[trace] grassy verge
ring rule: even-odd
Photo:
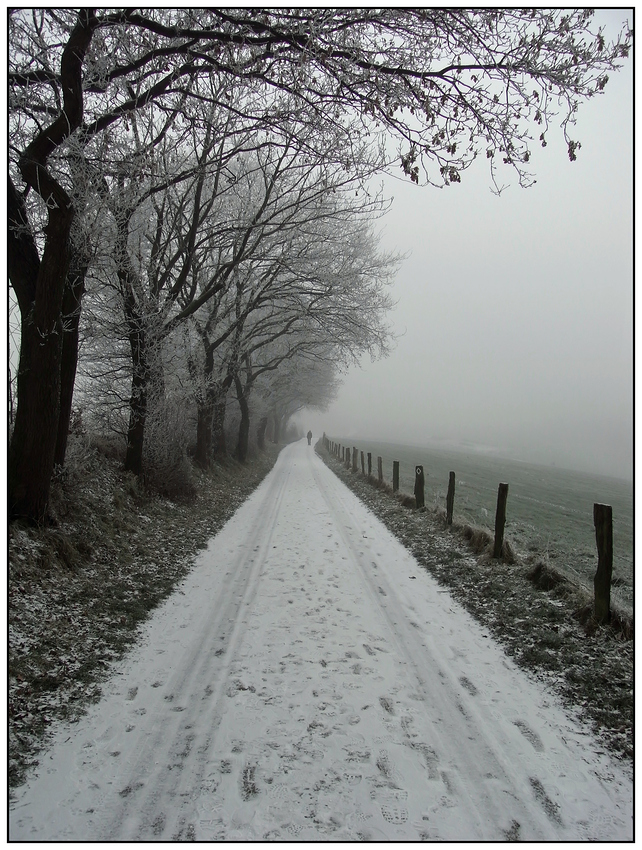
[[[178,502],[147,492],[134,476],[122,472],[122,462],[110,452],[102,452],[82,438],[72,438],[66,472],[55,480],[51,502],[57,525],[42,530],[14,522],[9,528],[9,782],[12,787],[23,783],[28,767],[37,762],[37,753],[46,745],[49,726],[56,719],[76,720],[88,705],[100,697],[100,685],[114,661],[123,655],[136,639],[140,625],[190,570],[195,554],[214,536],[271,469],[279,451],[275,446],[243,465],[230,460],[207,473],[191,470],[190,497]]]
[[[502,560],[492,558],[492,536],[486,531],[455,522],[447,527],[442,509],[416,510],[414,497],[393,493],[389,486],[349,470],[318,443],[316,450],[333,472],[355,493],[438,581],[480,622],[485,625],[516,663],[529,671],[560,696],[569,709],[589,724],[604,748],[625,761],[633,757],[633,621],[617,611],[609,626],[598,626],[591,616],[592,605],[586,591],[559,574],[536,552],[524,558],[507,543]]]

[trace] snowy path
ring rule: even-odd
[[[554,698],[520,672],[475,621],[452,600],[322,462],[304,440],[283,450],[272,472],[201,555],[193,572],[148,622],[140,644],[118,667],[101,700],[78,724],[58,729],[54,745],[27,786],[19,788],[9,814],[12,840],[481,840],[624,840],[632,838],[632,786],[624,770],[564,714]]]

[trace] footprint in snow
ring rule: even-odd
[[[536,778],[530,777],[529,782],[533,790],[535,796],[549,818],[556,823],[562,825],[562,820],[559,813],[559,808],[558,804],[551,800],[544,788],[540,780]]]
[[[379,700],[381,706],[388,714],[393,715],[395,714],[394,706],[392,700],[386,697],[380,697]]]
[[[394,825],[399,825],[405,823],[408,819],[409,814],[407,808],[401,806],[387,805],[382,805],[381,808],[382,815],[386,821]]]
[[[275,799],[284,799],[291,795],[290,794],[288,786],[282,783],[276,783],[270,787],[268,792],[271,797]]]
[[[527,724],[520,720],[518,720],[513,723],[534,748],[538,752],[544,752],[545,748],[538,734],[531,729]]]
[[[474,696],[478,694],[478,691],[474,684],[466,677],[462,675],[459,679],[460,684],[465,687],[470,694]]]

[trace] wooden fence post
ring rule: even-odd
[[[424,469],[422,465],[417,465],[415,468],[415,478],[414,493],[416,501],[416,508],[422,508],[425,506],[424,497]]]
[[[393,492],[397,492],[399,489],[399,461],[393,461]]]
[[[352,458],[352,470],[355,474],[357,472],[358,452],[357,447],[353,447]]]
[[[495,535],[493,555],[494,558],[500,558],[502,551],[504,534],[504,530],[506,519],[506,507],[508,491],[508,484],[500,483],[498,490],[498,495],[495,525]]]
[[[341,459],[343,463],[345,460],[345,446],[342,446],[341,449]]]
[[[455,490],[455,472],[450,470],[449,477],[449,483],[447,497],[447,524],[451,525],[453,521],[453,514]]]
[[[612,512],[612,506],[596,503],[594,507],[594,522],[598,555],[598,565],[594,580],[594,614],[597,622],[602,624],[610,621],[610,593],[613,559]]]
[[[371,477],[372,473],[372,453],[368,451],[367,455],[368,469],[368,476]]]
[[[365,475],[365,464],[364,453],[362,450],[360,454],[361,462],[361,467],[362,475]]]
[[[345,453],[345,464],[346,468],[350,468],[350,448],[346,446]]]
[[[383,481],[383,464],[382,457],[378,456],[377,460],[378,470],[378,479],[381,484]]]

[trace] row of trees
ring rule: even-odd
[[[397,258],[379,252],[373,225],[386,209],[385,200],[371,189],[374,175],[396,163],[414,182],[453,184],[480,153],[489,161],[494,181],[502,162],[527,186],[533,126],[544,144],[552,118],[559,110],[571,160],[580,145],[568,135],[579,102],[604,89],[607,74],[629,50],[630,33],[624,32],[611,44],[590,28],[591,13],[542,10],[193,9],[18,9],[9,15],[9,273],[21,320],[16,412],[9,454],[9,508],[11,516],[43,521],[54,464],[63,464],[82,339],[79,391],[98,399],[111,417],[127,406],[127,468],[140,475],[150,417],[162,417],[170,395],[195,410],[195,459],[205,468],[222,445],[225,402],[232,391],[240,409],[237,455],[243,460],[247,450],[252,398],[261,417],[262,439],[268,410],[279,423],[299,404],[321,403],[331,397],[337,368],[366,352],[379,357],[390,343],[385,318]]]

